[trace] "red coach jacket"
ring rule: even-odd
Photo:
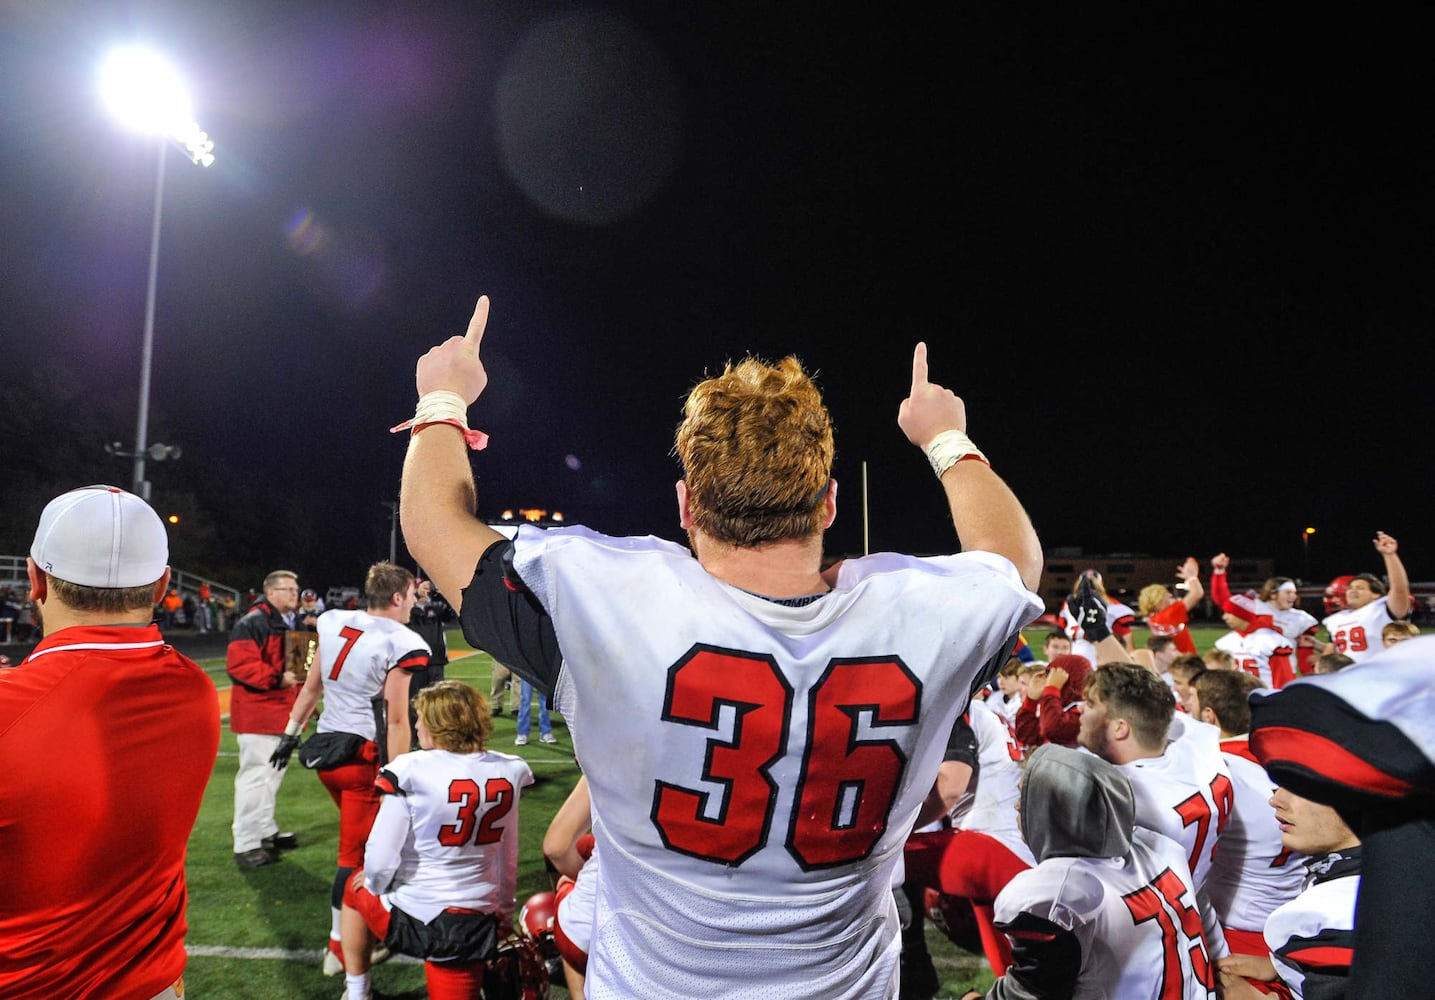
[[[233,682],[230,707],[230,729],[236,733],[283,734],[300,689],[299,685],[282,688],[284,668],[284,639],[288,627],[283,618],[267,600],[260,600],[237,621],[231,632],[227,650],[226,671]]]

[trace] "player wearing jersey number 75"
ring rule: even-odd
[[[556,699],[591,785],[595,839],[603,860],[585,988],[588,999],[748,996],[758,982],[770,996],[832,1000],[893,996],[901,948],[892,890],[907,833],[937,773],[952,725],[972,691],[997,673],[1021,628],[1039,615],[1040,544],[1022,507],[968,437],[965,403],[928,377],[927,348],[917,345],[897,424],[929,460],[948,501],[960,554],[923,559],[883,552],[823,570],[823,535],[838,513],[831,420],[816,387],[795,357],[771,365],[750,357],[699,383],[687,397],[675,447],[685,474],[676,487],[676,517],[690,547],[652,537],[614,538],[577,526],[545,530],[523,525],[511,542],[474,517],[475,489],[468,449],[483,441],[467,428],[467,409],[488,385],[480,351],[490,306],[481,298],[464,336],[449,339],[418,361],[419,396],[401,489],[400,512],[407,547],[459,609],[465,638]]]
[[[331,610],[318,617],[318,656],[295,703],[282,742],[270,763],[283,768],[321,697],[325,705],[311,743],[349,741],[355,748],[350,759],[320,769],[319,776],[340,810],[340,830],[336,874],[331,887],[331,926],[325,972],[336,975],[344,967],[340,954],[340,915],[345,885],[354,869],[363,865],[365,844],[381,802],[374,783],[380,767],[410,749],[409,696],[412,671],[426,666],[430,650],[425,641],[407,625],[416,600],[415,578],[408,570],[386,561],[370,566],[365,585],[366,610]]]

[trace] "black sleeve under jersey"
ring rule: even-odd
[[[1013,963],[987,994],[987,1000],[1071,1000],[1075,993],[1082,962],[1080,942],[1073,932],[1064,929],[1055,923],[1028,913],[1020,913],[1010,925],[997,925],[1012,941]]]
[[[511,563],[512,543],[505,540],[489,547],[480,558],[472,580],[463,592],[460,622],[464,637],[471,645],[488,653],[497,661],[531,684],[551,700],[563,659],[551,619],[533,594],[524,587]]]
[[[979,749],[977,738],[970,724],[967,714],[963,713],[957,719],[952,728],[944,756],[944,761],[957,761],[968,765],[975,769],[978,763]]]

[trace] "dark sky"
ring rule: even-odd
[[[935,552],[951,545],[939,489],[894,424],[917,339],[929,341],[933,377],[967,399],[972,435],[1030,508],[1045,546],[1206,557],[1218,550],[1275,557],[1279,571],[1302,574],[1301,529],[1312,524],[1311,575],[1380,569],[1369,540],[1377,528],[1394,533],[1415,579],[1433,579],[1431,348],[1431,12],[1257,14],[1247,6],[1147,5],[1104,15],[964,3],[923,18],[899,5],[718,4],[49,2],[0,6],[1,343],[10,372],[57,371],[87,386],[94,413],[95,478],[128,483],[129,465],[103,455],[104,440],[133,443],[156,146],[111,124],[95,95],[95,70],[111,43],[143,39],[171,56],[191,82],[198,123],[215,138],[218,163],[204,171],[168,154],[149,437],[183,446],[186,463],[221,463],[276,501],[270,557],[319,578],[353,575],[384,554],[405,441],[386,430],[412,413],[414,360],[430,345],[462,330],[478,293],[494,299],[486,349],[492,385],[470,416],[494,441],[475,461],[485,513],[516,505],[555,509],[601,530],[677,536],[670,437],[691,382],[731,357],[796,353],[819,377],[837,426],[840,513],[829,547],[862,550],[864,464],[871,547]],[[149,465],[159,507],[176,467]]]

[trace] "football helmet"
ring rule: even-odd
[[[535,893],[527,899],[519,911],[518,922],[519,930],[527,937],[536,941],[544,934],[552,934],[556,912],[556,902],[555,893],[551,891]]]
[[[510,934],[499,943],[497,955],[486,962],[483,985],[483,997],[487,1000],[546,1000],[549,993],[549,979],[544,961],[534,941],[520,934]]]
[[[1323,601],[1326,614],[1332,614],[1346,608],[1345,594],[1350,582],[1354,579],[1354,575],[1343,575],[1332,579],[1324,591]]]
[[[555,933],[557,899],[555,891],[545,891],[530,896],[520,909],[518,917],[518,927],[520,932],[535,944],[549,981],[564,982],[561,956]]]

